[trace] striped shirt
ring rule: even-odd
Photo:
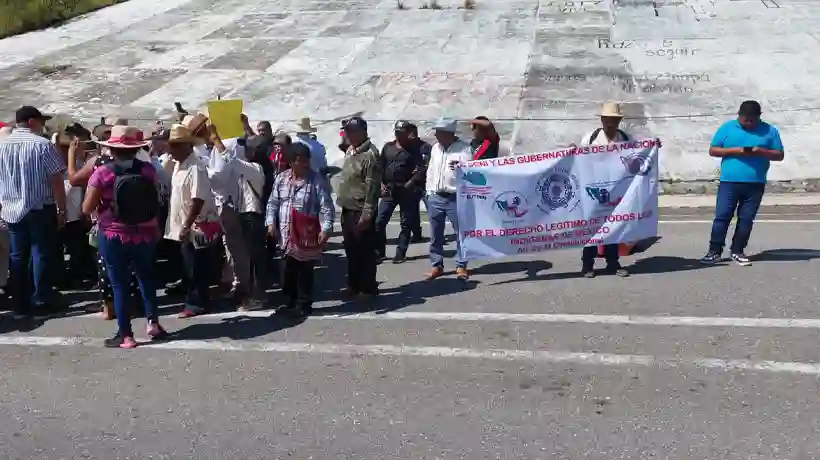
[[[11,135],[0,142],[0,213],[0,219],[13,224],[19,222],[32,210],[40,210],[46,205],[55,204],[48,177],[58,173],[62,173],[66,168],[55,147],[48,139],[37,135],[25,128],[15,128]]]

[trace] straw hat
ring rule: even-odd
[[[104,141],[97,141],[98,144],[111,148],[141,148],[150,145],[150,141],[146,140],[142,131],[134,127],[116,125],[111,128],[111,134],[108,140]]]
[[[601,111],[600,116],[605,117],[612,117],[623,118],[623,114],[621,110],[621,104],[613,102],[608,102],[603,104]]]
[[[193,136],[190,130],[185,126],[181,124],[175,124],[170,127],[167,143],[172,144],[193,144],[197,143],[197,139]]]
[[[298,123],[297,128],[295,132],[299,134],[304,133],[313,133],[317,132],[317,128],[312,126],[311,121],[309,117],[302,117]]]
[[[208,116],[202,113],[198,113],[195,115],[186,115],[183,119],[181,124],[189,130],[191,134],[196,134],[201,128],[205,126],[208,121]]]

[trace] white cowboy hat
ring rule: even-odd
[[[111,134],[108,140],[104,141],[97,141],[97,144],[111,148],[141,148],[150,145],[150,141],[145,139],[144,134],[141,130],[131,126],[118,126],[120,125],[111,127]]]
[[[608,102],[603,104],[601,111],[600,116],[605,117],[614,117],[623,118],[623,114],[621,110],[621,104],[613,102]]]

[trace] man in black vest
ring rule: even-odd
[[[386,227],[396,207],[400,206],[400,223],[401,229],[393,262],[400,263],[405,261],[407,249],[409,245],[412,230],[418,226],[419,214],[419,203],[417,189],[417,182],[424,173],[424,162],[417,143],[412,141],[410,134],[411,123],[401,120],[396,122],[394,126],[395,140],[384,145],[380,158],[384,172],[381,187],[381,198],[378,209],[378,215],[376,219],[376,246],[377,256],[380,260],[385,258],[386,246]]]

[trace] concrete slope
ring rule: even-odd
[[[533,151],[576,142],[595,126],[598,107],[605,100],[622,100],[630,117],[625,126],[636,136],[655,135],[665,140],[661,174],[668,179],[713,179],[717,163],[705,153],[712,134],[721,122],[730,119],[743,98],[760,99],[767,119],[782,128],[788,161],[773,168],[771,179],[786,180],[820,177],[820,165],[809,148],[817,138],[814,116],[820,94],[813,90],[808,79],[820,65],[813,57],[820,44],[815,32],[820,3],[794,0],[655,0],[631,0],[613,4],[606,0],[477,0],[475,9],[465,11],[458,0],[438,0],[441,9],[420,9],[421,0],[405,0],[405,9],[399,9],[395,0],[141,0],[118,5],[59,28],[0,41],[0,111],[5,119],[23,102],[90,120],[115,112],[147,124],[157,117],[168,117],[174,100],[194,109],[215,96],[244,98],[251,119],[270,119],[282,125],[306,114],[322,122],[319,136],[329,147],[332,163],[342,156],[335,148],[339,119],[361,112],[371,123],[373,136],[380,142],[390,138],[390,124],[399,117],[429,123],[443,115],[465,119],[484,113],[497,121],[502,135],[514,152]]]

